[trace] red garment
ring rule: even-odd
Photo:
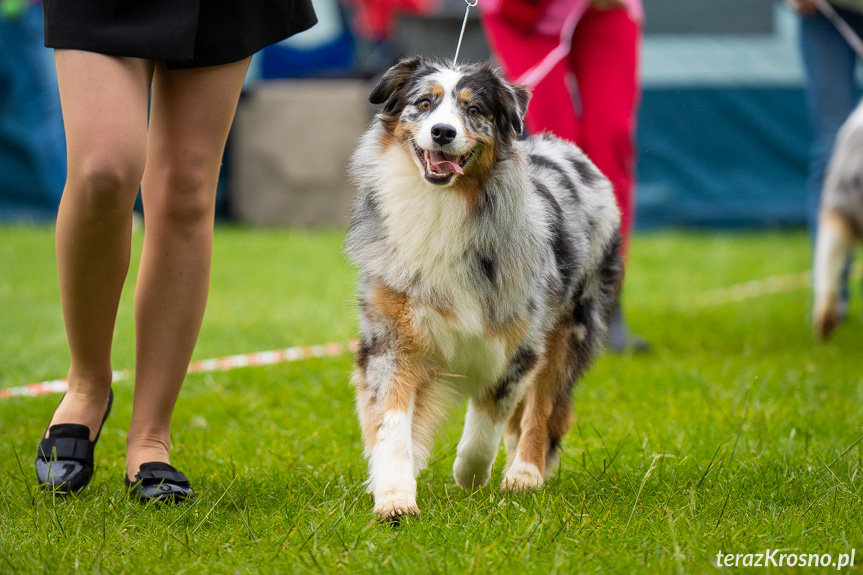
[[[403,13],[414,14],[430,14],[438,8],[439,0],[346,0],[346,4],[355,8],[352,28],[354,32],[364,38],[379,41],[385,40],[389,38],[398,15]]]
[[[525,121],[531,133],[546,131],[576,143],[612,182],[621,212],[625,255],[634,219],[635,122],[640,92],[638,73],[641,27],[624,9],[600,10],[589,7],[575,28],[569,56],[555,66],[546,77],[535,86]],[[508,78],[515,79],[542,59],[559,44],[559,38],[537,35],[515,28],[491,13],[482,13],[482,19],[490,45]]]

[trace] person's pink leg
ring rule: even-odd
[[[577,78],[583,110],[581,144],[585,152],[613,184],[622,217],[623,255],[626,256],[634,220],[635,123],[639,92],[638,67],[641,27],[622,9],[603,11],[590,8],[576,28],[569,60]],[[619,304],[610,322],[609,348],[618,352],[628,351],[645,352],[651,348],[647,340],[630,332]]]
[[[547,131],[561,137],[577,143],[579,133],[573,98],[567,86],[567,63],[563,61],[556,65],[542,81],[532,88],[532,97],[526,116],[526,123],[531,134]],[[494,15],[484,14],[483,19],[484,28],[491,47],[508,80],[514,81],[524,72],[539,62],[558,45],[559,39],[550,37],[526,34],[514,28]]]
[[[612,182],[622,215],[622,226],[625,254],[634,221],[635,124],[640,91],[638,73],[641,27],[622,9],[603,11],[589,8],[575,30],[569,61],[577,78],[582,108],[580,145],[588,156]]]
[[[56,50],[55,55],[67,142],[68,175],[59,210],[56,228],[56,249],[61,298],[71,359],[68,375],[69,390],[54,413],[51,424],[68,423],[83,424],[90,429],[90,440],[95,438],[105,411],[111,380],[111,351],[113,332],[120,296],[129,265],[132,212],[146,158],[147,107],[152,65],[144,60],[114,57],[74,50]]]
[[[169,462],[171,417],[199,332],[208,293],[216,190],[223,152],[238,101],[249,59],[227,65],[184,70],[169,70],[163,65],[157,66],[154,77],[146,165],[142,185],[145,222],[145,239],[136,292],[136,378],[133,414],[127,441],[127,475],[131,480],[145,462]]]

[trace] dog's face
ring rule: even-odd
[[[523,118],[530,96],[525,87],[509,84],[495,68],[487,64],[464,66],[454,68],[420,57],[400,61],[387,72],[369,96],[372,104],[385,104],[380,118],[388,132],[408,151],[425,181],[436,186],[446,186],[463,176],[478,176],[489,169],[502,149],[507,149],[523,130]]]

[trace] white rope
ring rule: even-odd
[[[837,13],[833,7],[824,0],[815,0],[816,8],[829,20],[830,20],[840,34],[861,59],[863,59],[863,41],[855,32],[847,22]]]
[[[572,39],[576,26],[586,10],[586,2],[585,5],[576,5],[566,18],[561,29],[558,45],[552,50],[539,62],[524,72],[515,82],[533,88],[546,77],[551,70],[570,53]]]

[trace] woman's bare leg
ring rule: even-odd
[[[170,70],[158,64],[154,75],[146,164],[142,185],[145,220],[145,239],[136,292],[136,328],[137,346],[135,394],[132,420],[127,440],[127,475],[132,479],[144,462],[169,462],[171,416],[198,336],[208,293],[216,190],[223,152],[238,101],[249,59],[227,65],[185,70]]]
[[[118,305],[129,262],[132,210],[145,165],[148,97],[153,65],[145,60],[113,57],[94,53],[70,50],[56,50],[55,55],[67,142],[68,175],[59,210],[56,228],[56,249],[61,298],[71,356],[68,392],[55,412],[51,424],[76,423],[87,425],[94,440],[105,410],[111,379],[111,344]]]

